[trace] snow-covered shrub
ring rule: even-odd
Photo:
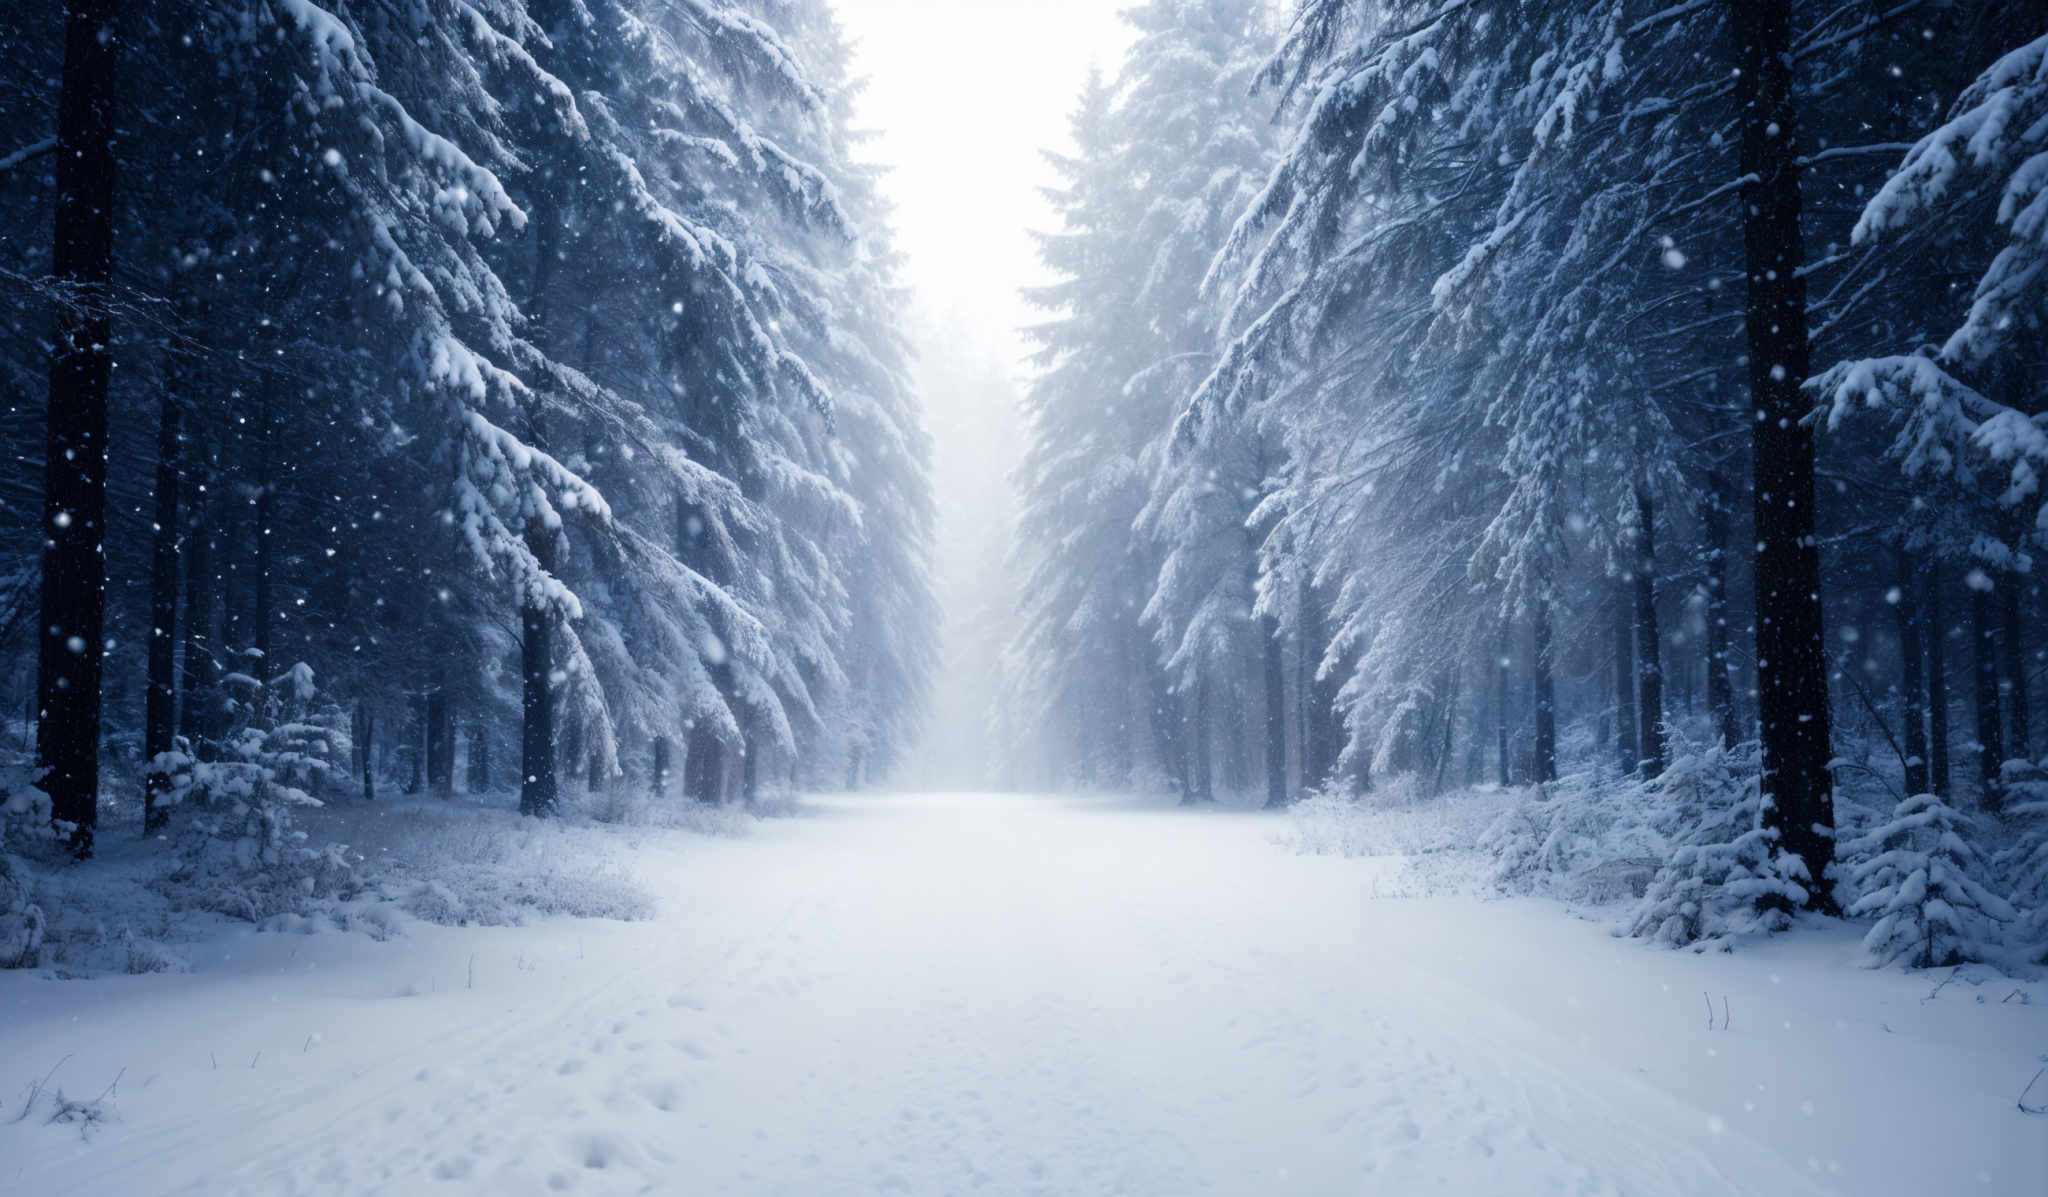
[[[375,819],[355,822],[355,837],[364,851],[364,869],[378,891],[417,919],[441,925],[516,925],[535,914],[634,921],[652,917],[656,906],[650,892],[617,862],[618,833],[565,819],[542,821],[515,818],[504,812],[437,803],[427,807],[381,811]],[[391,930],[370,925],[366,912],[351,907],[330,917],[378,936]]]
[[[21,852],[51,839],[49,797],[35,785],[36,773],[31,760],[21,752],[9,749],[0,759],[0,852]]]
[[[1386,846],[1373,821],[1364,817],[1354,798],[1343,793],[1325,790],[1313,792],[1295,803],[1288,810],[1291,845],[1297,853],[1311,855],[1336,855],[1348,858],[1380,854]]]
[[[1279,842],[1301,855],[1339,855],[1347,858],[1397,856],[1415,859],[1450,854],[1471,855],[1484,829],[1498,820],[1505,806],[1517,800],[1517,794],[1493,790],[1455,791],[1424,800],[1378,806],[1339,785],[1314,792],[1288,809],[1288,829]]]
[[[200,759],[184,741],[153,763],[172,780],[165,802],[184,811],[166,884],[188,903],[254,922],[304,907],[311,899],[345,894],[353,885],[351,864],[345,845],[308,846],[306,834],[294,827],[294,812],[322,805],[314,793],[347,757],[349,742],[338,712],[316,708],[311,669],[300,663],[267,688],[241,675],[231,675],[228,710],[233,722],[214,744],[212,759]]]
[[[413,885],[400,902],[407,912],[423,921],[450,926],[518,926],[531,914],[637,921],[648,919],[655,913],[652,898],[635,879],[610,863],[577,861],[567,866],[513,867],[465,871],[460,879],[428,880]]]
[[[34,967],[38,962],[46,931],[46,920],[34,898],[26,863],[17,857],[0,854],[0,968]]]
[[[39,965],[48,933],[47,919],[39,902],[35,870],[30,858],[50,851],[56,842],[49,820],[50,810],[48,795],[34,786],[35,772],[27,755],[11,748],[0,759],[0,968],[27,968]]]
[[[674,813],[662,820],[662,825],[676,827],[699,834],[721,838],[738,839],[752,834],[756,820],[756,813],[735,805],[725,805],[688,802],[675,809]]]
[[[1542,789],[1526,791],[1523,799],[1486,830],[1478,843],[1491,861],[1490,883],[1500,891],[1520,893],[1540,892],[1568,899],[1602,903],[1641,897],[1663,859],[1674,822],[1669,812],[1681,803],[1696,757],[1679,751],[1664,776],[1648,782],[1591,771],[1571,774]]]
[[[600,823],[623,826],[645,826],[654,821],[656,805],[651,795],[640,786],[621,783],[609,786],[590,797],[588,810],[591,818]]]
[[[474,918],[469,905],[441,881],[429,880],[418,883],[406,894],[401,903],[408,912],[424,921],[441,925],[464,925],[473,921],[489,921],[500,922],[517,920],[483,920]]]
[[[1628,927],[1628,933],[1674,948],[1717,941],[1735,935],[1783,930],[1790,925],[1792,913],[1806,903],[1810,894],[1802,860],[1778,850],[1779,832],[1763,826],[1754,744],[1730,752],[1715,745],[1676,756],[1657,783],[1656,794],[1667,802],[1664,816],[1673,822],[1672,850],[1650,884]]]
[[[361,931],[375,942],[384,942],[403,934],[398,918],[386,906],[374,900],[349,903],[338,903],[329,909],[328,918],[341,931]]]
[[[1419,773],[1412,771],[1389,773],[1378,778],[1371,789],[1358,796],[1358,801],[1366,806],[1387,809],[1412,807],[1437,796],[1432,785]]]
[[[1641,811],[1641,787],[1630,784],[1610,786],[1558,786],[1547,799],[1534,791],[1487,828],[1477,845],[1492,861],[1490,882],[1506,892],[1564,891],[1561,895],[1609,901],[1616,889],[1634,889],[1634,883],[1621,875],[1633,869],[1646,876],[1655,866],[1660,840],[1645,825]]]
[[[125,972],[130,975],[139,975],[188,971],[189,965],[155,941],[125,932],[122,938],[125,955]]]
[[[1874,967],[1897,963],[1917,968],[1938,967],[1985,959],[1995,951],[1998,924],[2014,921],[2013,908],[1980,880],[1986,871],[1982,859],[1969,842],[1973,830],[1967,817],[1932,794],[1920,794],[1899,802],[1890,821],[1840,849],[1845,860],[1858,861],[1852,871],[1862,894],[1847,912],[1853,916],[1876,915],[1878,920],[1864,939],[1866,963]]]
[[[2015,947],[2032,963],[2048,963],[2048,758],[2038,763],[2011,761],[2004,766],[2006,794],[2005,817],[2010,828],[2010,847],[1998,856],[1997,863],[2007,889],[2013,895],[2019,914],[2011,929]]]

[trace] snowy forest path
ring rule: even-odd
[[[0,1031],[0,1046],[76,1053],[64,1071],[78,1083],[125,1065],[118,1118],[82,1143],[53,1126],[0,1172],[0,1190],[46,1193],[449,1193],[913,1194],[1764,1193],[1848,1192],[1817,1160],[1794,1162],[1762,1132],[1795,1120],[1796,1093],[1777,1082],[1736,1114],[1767,1048],[1698,1028],[1696,971],[1717,963],[1621,945],[1541,904],[1378,898],[1391,863],[1290,855],[1273,844],[1286,821],[1242,812],[1185,813],[1131,802],[1043,797],[893,796],[819,799],[739,840],[648,834],[631,859],[661,897],[652,923],[546,921],[525,928],[415,929],[389,945],[332,934],[303,939],[311,966],[282,935],[250,935],[240,969],[163,979],[98,986],[78,1020]],[[1736,1021],[1763,1017],[1763,1000],[1742,991]],[[1701,1085],[1725,1084],[1727,1107],[1702,1106]]]

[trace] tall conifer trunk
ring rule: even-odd
[[[1183,804],[1213,802],[1213,793],[1210,736],[1209,682],[1205,673],[1197,678],[1193,700],[1192,733],[1189,737],[1190,765],[1193,786],[1183,799]]]
[[[1996,812],[2003,808],[2002,764],[2006,759],[2000,699],[2000,638],[1995,596],[1972,581],[1970,597],[1974,710],[1978,753],[1978,778],[1982,804],[1987,811]]]
[[[1639,695],[1641,768],[1647,778],[1661,775],[1665,765],[1661,636],[1656,606],[1656,562],[1654,504],[1647,487],[1638,486],[1635,493],[1640,528],[1634,572],[1635,625]]]
[[[168,813],[159,804],[171,787],[170,773],[157,764],[175,745],[177,694],[176,646],[180,551],[180,437],[181,399],[176,373],[167,367],[164,393],[161,400],[155,494],[144,742],[145,763],[143,833],[152,835],[164,825]]]
[[[1498,655],[1495,664],[1495,722],[1496,726],[1498,777],[1499,784],[1504,788],[1511,785],[1510,729],[1509,714],[1512,623],[1503,619]]]
[[[426,703],[426,746],[428,787],[437,798],[452,798],[454,770],[454,714],[448,691],[447,671],[445,665],[437,662],[430,674]]]
[[[1634,632],[1631,592],[1625,583],[1614,590],[1613,650],[1615,658],[1613,672],[1617,761],[1623,774],[1631,777],[1637,772],[1642,760],[1641,748],[1638,741],[1637,672],[1634,653]]]
[[[1733,85],[1741,113],[1741,209],[1745,246],[1747,350],[1753,433],[1753,491],[1758,679],[1764,823],[1778,831],[1782,847],[1804,864],[1810,907],[1834,910],[1829,874],[1834,854],[1830,717],[1815,522],[1814,440],[1804,419],[1811,404],[1802,390],[1810,364],[1801,208],[1791,0],[1729,0],[1738,74]]]
[[[1730,674],[1728,601],[1727,589],[1730,501],[1725,477],[1718,472],[1709,474],[1703,520],[1707,541],[1706,678],[1707,701],[1724,748],[1732,749],[1739,740],[1733,686]]]
[[[64,55],[60,79],[55,157],[56,189],[52,273],[71,301],[60,305],[53,337],[46,425],[37,683],[37,757],[43,771],[39,784],[51,797],[51,817],[78,858],[91,856],[96,828],[103,658],[108,401],[112,335],[110,313],[116,164],[113,149],[118,0],[69,0],[65,7]]]
[[[1922,629],[1917,602],[1914,597],[1915,562],[1910,552],[1902,546],[1898,551],[1899,584],[1896,610],[1902,670],[1901,676],[1905,790],[1908,797],[1928,792],[1930,781],[1925,713],[1925,693],[1923,671]]]
[[[1262,643],[1262,667],[1265,703],[1264,719],[1265,739],[1266,809],[1280,809],[1288,804],[1286,751],[1287,741],[1285,718],[1285,678],[1280,628],[1277,618],[1262,615],[1257,621]]]
[[[2032,759],[2030,709],[2023,623],[2022,595],[2027,578],[2016,571],[2010,571],[2004,576],[2000,590],[2001,626],[2001,691],[2008,721],[2008,734],[2005,744],[2008,759]],[[2016,551],[2023,546],[2015,543]]]
[[[552,698],[552,615],[541,602],[531,598],[521,603],[522,734],[521,739],[521,814],[545,818],[556,813],[558,804],[554,751],[554,708]],[[544,528],[529,527],[528,543],[543,569],[551,572],[554,566],[553,536]]]
[[[1946,651],[1948,631],[1941,571],[1938,567],[1929,571],[1926,593],[1926,634],[1928,665],[1928,702],[1931,776],[1929,783],[1934,793],[1946,799],[1952,795],[1950,705]]]
[[[272,412],[270,394],[266,387],[260,407],[259,418],[256,489],[253,511],[255,542],[251,639],[254,661],[251,673],[267,686],[277,678],[279,672],[272,659],[273,643],[274,499],[275,490]]]
[[[215,700],[213,689],[216,673],[215,641],[213,636],[214,580],[210,549],[212,533],[209,508],[204,503],[195,503],[185,537],[184,566],[185,603],[181,673],[185,699],[178,713],[177,734],[188,742],[190,752],[202,760],[211,758],[212,717]],[[192,461],[191,440],[188,436],[186,461]]]
[[[1557,769],[1553,637],[1550,603],[1540,599],[1533,608],[1533,702],[1535,714],[1535,779],[1540,785],[1555,781],[1559,773]]]
[[[469,793],[487,793],[492,784],[489,722],[482,717],[474,722],[469,742],[468,765],[466,788]]]
[[[520,595],[522,700],[520,813],[536,817],[550,817],[559,810],[554,741],[552,613],[536,593]],[[534,201],[535,256],[529,307],[537,343],[548,334],[547,300],[558,251],[560,213],[544,185]],[[542,571],[552,574],[556,564],[556,534],[534,518],[525,529],[526,544]],[[538,413],[529,413],[529,436],[534,446],[545,448]]]

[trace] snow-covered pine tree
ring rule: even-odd
[[[2009,847],[1995,857],[2007,889],[2012,894],[2017,912],[2012,928],[2016,949],[2033,963],[2048,962],[2048,759],[2038,763],[2010,762],[2005,776],[2007,802],[2003,814],[2014,833]]]
[[[2048,256],[2048,223],[2039,180],[2046,158],[2034,130],[2048,110],[2048,39],[2037,38],[2004,51],[1965,88],[1935,129],[1919,138],[1862,209],[1854,228],[1851,275],[1864,293],[1881,288],[1926,297],[1925,311],[1939,312],[1941,323],[1929,329],[1922,319],[1884,328],[1890,339],[1864,338],[1813,383],[1829,408],[1829,430],[1841,436],[1867,421],[1886,429],[1891,439],[1878,450],[1918,489],[1943,495],[1919,538],[1965,582],[1971,622],[1979,786],[1988,806],[1999,804],[2005,758],[2028,758],[2030,676],[2025,651],[2027,595],[2039,593],[2032,562],[2048,542],[2041,478],[2048,465],[2048,416],[2023,364],[2044,343],[2040,265]],[[1983,28],[1960,30],[1955,40],[1998,47],[2026,27],[2016,13],[1985,13]],[[1961,259],[1979,276],[1965,308],[1956,289],[1940,286]]]
[[[576,771],[608,781],[696,723],[733,748],[757,735],[782,757],[822,752],[856,709],[900,752],[928,664],[928,598],[921,586],[924,462],[911,397],[902,389],[881,211],[851,152],[842,79],[824,89],[805,72],[804,54],[844,55],[826,36],[785,39],[775,23],[821,20],[802,5],[494,3],[486,6],[249,0],[173,23],[152,9],[133,14],[117,46],[135,83],[118,248],[137,282],[119,377],[139,401],[114,405],[108,608],[124,627],[155,621],[174,670],[147,675],[201,763],[231,758],[237,692],[279,679],[272,661],[308,660],[349,712],[364,795],[384,772],[447,792],[463,735],[477,785],[521,712],[520,656],[529,659],[525,777],[547,774],[573,739]],[[7,159],[6,269],[27,286],[48,268],[15,231],[48,219],[47,154]],[[30,124],[50,124],[56,107],[28,107],[61,56],[61,27],[27,24],[0,100]],[[134,726],[163,731],[162,702],[144,720],[141,639],[110,648],[105,693],[116,754]],[[9,397],[43,365],[33,301],[4,330]],[[825,395],[856,380],[881,397],[834,429]],[[35,481],[10,468],[4,520],[33,506]],[[849,701],[846,676],[857,659],[878,679],[867,697]],[[177,501],[177,518],[153,533],[157,498]]]
[[[1717,746],[1682,759],[1654,783],[1656,793],[1665,799],[1673,846],[1626,926],[1629,933],[1672,948],[1701,947],[1745,934],[1779,931],[1790,925],[1791,912],[1804,907],[1810,894],[1797,857],[1782,852],[1778,830],[1763,823],[1754,746],[1740,752]]]
[[[1933,794],[1920,794],[1903,799],[1886,822],[1841,848],[1844,859],[1855,862],[1852,875],[1861,894],[1847,910],[1852,916],[1875,915],[1877,920],[1864,939],[1865,960],[1874,967],[1900,963],[1913,968],[1941,967],[1990,958],[1997,952],[2001,926],[2015,921],[2013,906],[1989,887],[1987,866],[1970,842],[1974,837],[1969,818]]]
[[[1067,182],[1055,196],[1064,227],[1041,236],[1042,254],[1058,280],[1029,297],[1049,314],[1036,329],[1039,374],[1025,401],[1033,430],[1023,469],[1024,617],[1009,654],[1008,704],[1070,769],[1067,780],[1116,784],[1163,774],[1192,798],[1208,791],[1207,710],[1253,697],[1259,650],[1253,623],[1255,541],[1244,522],[1257,491],[1223,481],[1208,488],[1203,467],[1168,461],[1164,434],[1172,415],[1214,351],[1214,309],[1198,292],[1208,260],[1263,169],[1270,137],[1247,84],[1266,31],[1258,5],[1161,2],[1126,12],[1138,35],[1114,80],[1092,79],[1074,116],[1075,156],[1052,158]],[[1219,508],[1182,496],[1217,519],[1199,527],[1160,510],[1181,482],[1224,500]],[[1197,543],[1229,546],[1213,575],[1194,565]],[[1189,622],[1210,591],[1230,628]]]

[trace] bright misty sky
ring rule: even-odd
[[[1091,63],[1112,74],[1130,31],[1116,16],[1128,0],[836,0],[843,24],[858,41],[857,69],[869,80],[861,103],[865,125],[879,135],[867,156],[894,169],[885,185],[895,203],[898,237],[910,260],[908,279],[943,327],[962,327],[1013,364],[1022,352],[1013,330],[1035,318],[1016,290],[1042,278],[1029,230],[1051,228],[1052,217],[1038,189],[1053,181],[1040,149],[1068,147],[1067,121]]]
[[[1040,188],[1057,181],[1041,150],[1070,148],[1067,123],[1091,64],[1113,73],[1131,33],[1116,15],[1129,0],[835,0],[841,19],[857,43],[856,69],[868,82],[860,101],[862,124],[876,136],[865,156],[892,169],[884,184],[895,206],[895,227],[922,310],[912,326],[923,363],[920,376],[936,450],[933,483],[940,518],[935,547],[935,585],[945,613],[944,652],[923,743],[901,770],[897,782],[925,788],[978,788],[997,781],[998,758],[988,729],[1003,647],[1011,637],[1016,608],[1006,569],[1015,501],[1008,482],[1025,439],[1014,384],[1026,374],[1020,327],[1040,316],[1018,296],[1020,287],[1045,280],[1031,232],[1056,227]]]

